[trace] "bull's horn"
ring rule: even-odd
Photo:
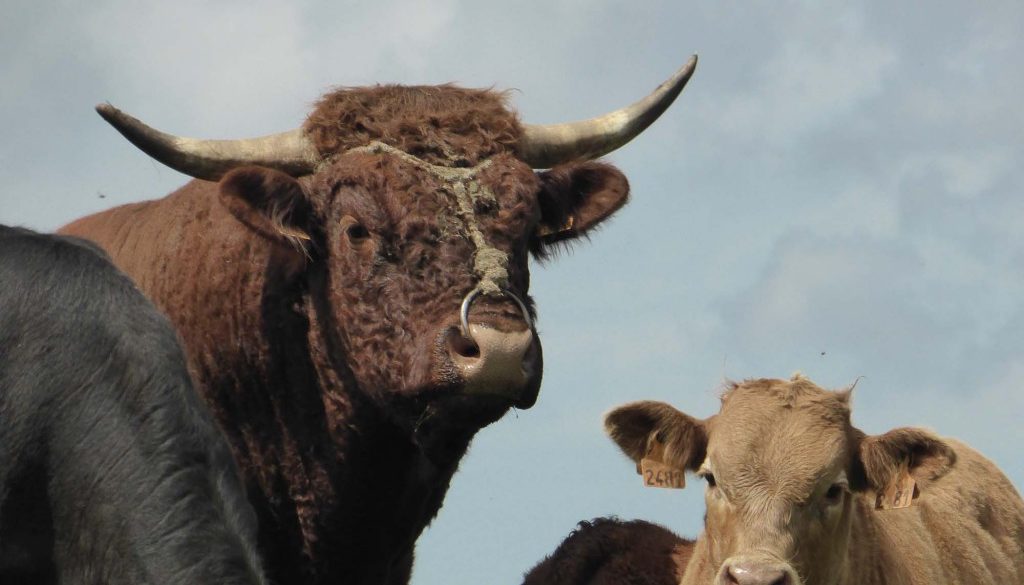
[[[300,176],[312,172],[319,160],[319,155],[315,147],[303,134],[301,129],[257,138],[237,140],[207,140],[179,137],[156,130],[109,104],[100,104],[95,108],[100,115],[131,142],[147,154],[167,166],[196,178],[215,181],[233,168],[246,165],[259,165],[278,169],[294,176]]]
[[[547,125],[524,125],[524,134],[518,146],[519,156],[534,168],[549,168],[563,162],[574,160],[588,160],[602,156],[623,146],[643,131],[663,113],[680,93],[695,70],[697,59],[695,55],[670,78],[655,89],[651,94],[629,106],[592,119],[570,123]]]

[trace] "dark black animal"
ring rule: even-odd
[[[178,341],[170,325],[97,248],[81,240],[0,226],[0,583],[213,584],[264,583],[255,550],[256,524],[227,444],[193,390]]]

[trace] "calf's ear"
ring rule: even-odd
[[[860,467],[863,472],[862,485],[856,487],[874,490],[877,494],[883,494],[902,483],[917,487],[915,491],[926,489],[928,484],[946,474],[956,462],[956,452],[942,439],[923,429],[906,427],[895,429],[881,435],[861,437],[858,450]]]
[[[638,464],[657,442],[664,447],[664,462],[679,469],[696,470],[706,458],[707,440],[706,421],[696,419],[663,402],[641,401],[617,407],[607,414],[604,421],[605,431],[624,453]]]
[[[580,237],[609,217],[626,203],[629,193],[628,181],[618,169],[608,164],[594,161],[565,163],[539,174],[541,185],[539,197],[541,216],[534,243],[534,254],[543,256],[544,246]]]
[[[311,242],[310,232],[313,216],[311,205],[301,185],[295,178],[276,170],[255,166],[248,166],[232,170],[221,179],[219,185],[220,201],[237,219],[263,236],[276,242],[289,244],[305,250]]]

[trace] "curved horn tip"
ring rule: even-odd
[[[114,107],[110,102],[103,102],[95,106],[95,111],[101,116],[105,118],[122,113],[118,108]]]
[[[597,158],[620,148],[641,133],[669,107],[687,84],[695,69],[698,58],[694,53],[685,64],[647,96],[628,106],[589,120],[561,124],[539,125],[524,124],[524,134],[517,146],[520,157],[534,168],[549,168],[564,162]]]
[[[697,65],[699,59],[697,54],[693,54],[683,66],[681,70],[686,72],[686,76],[692,75]]]
[[[104,120],[116,128],[120,129],[121,125],[128,121],[137,121],[131,116],[122,111],[108,102],[104,102],[96,105],[95,110]]]
[[[104,102],[96,105],[94,109],[99,115],[105,119],[108,119],[109,116],[115,115],[119,111],[108,102]]]
[[[656,91],[666,89],[672,86],[677,86],[678,90],[681,92],[695,71],[698,61],[698,54],[692,54],[688,60],[670,77],[659,85]]]
[[[685,84],[694,73],[698,62],[698,54],[693,54],[674,75],[664,82],[659,87],[676,84],[681,81]]]

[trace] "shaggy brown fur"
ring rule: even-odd
[[[217,184],[195,180],[164,199],[119,207],[69,224],[63,231],[96,240],[172,320],[184,340],[198,388],[231,441],[260,520],[262,552],[275,583],[401,584],[408,580],[415,540],[439,509],[458,462],[475,433],[515,405],[528,408],[536,399],[541,377],[540,339],[534,339],[532,373],[516,398],[462,394],[464,382],[450,361],[445,339],[457,328],[460,301],[475,286],[474,247],[454,206],[451,183],[421,165],[387,152],[344,151],[373,138],[413,152],[428,161],[460,166],[488,159],[475,180],[494,197],[477,198],[473,221],[489,246],[508,256],[508,287],[529,304],[528,255],[543,250],[547,232],[579,217],[558,239],[582,235],[623,205],[629,190],[622,173],[602,163],[572,163],[538,174],[509,152],[518,131],[514,115],[500,108],[501,94],[453,89],[380,87],[328,95],[311,117],[308,130],[335,157],[313,175],[297,179],[259,166],[235,169]],[[522,331],[525,326],[517,306],[505,298],[482,298],[473,306],[472,321],[500,331]]]
[[[307,136],[311,138],[322,156],[331,157],[376,140],[397,148],[432,164],[465,167],[475,166],[487,158],[502,153],[512,153],[523,132],[518,119],[506,106],[507,94],[487,90],[459,88],[451,85],[422,86],[379,85],[360,89],[343,88],[323,96],[316,105],[303,127]]]
[[[625,452],[635,459],[635,445],[664,428],[681,427],[664,437],[674,453],[688,454],[672,461],[707,477],[705,531],[697,540],[691,562],[681,582],[685,585],[736,583],[733,571],[752,585],[860,585],[957,583],[964,585],[1023,582],[1024,578],[1024,502],[1004,475],[992,463],[966,445],[919,429],[903,428],[869,438],[850,424],[849,391],[828,392],[799,376],[789,381],[761,379],[736,384],[725,394],[720,414],[700,422],[662,403],[640,402],[619,407],[606,418],[610,433]],[[876,499],[907,473],[917,484],[910,507],[878,509]],[[622,426],[620,421],[647,422]]]
[[[580,522],[577,527],[554,552],[539,563],[525,575],[523,585],[677,585],[682,577],[693,549],[693,541],[682,538],[662,526],[639,520],[624,522],[614,518],[598,518],[589,522]]]

